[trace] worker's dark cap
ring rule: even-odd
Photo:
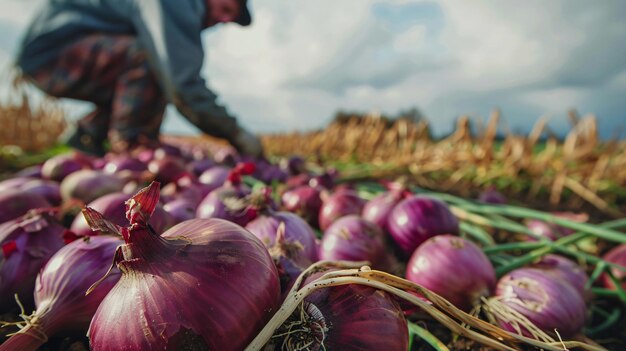
[[[252,20],[251,17],[247,4],[248,0],[241,0],[240,2],[241,4],[241,8],[239,16],[237,18],[234,22],[239,24],[242,26],[246,26],[250,25]]]

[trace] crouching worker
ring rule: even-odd
[[[204,133],[227,140],[241,153],[256,156],[263,154],[259,139],[241,127],[225,108],[216,102],[217,96],[207,88],[200,73],[204,57],[200,34],[203,30],[216,24],[232,22],[245,26],[251,24],[251,17],[245,0],[48,0],[30,26],[23,40],[17,63],[24,75],[44,92],[52,96],[76,99],[95,103],[96,109],[79,121],[66,141],[69,145],[84,152],[101,155],[105,152],[103,144],[108,138],[114,151],[122,151],[157,142],[166,104],[173,103],[181,114]]]

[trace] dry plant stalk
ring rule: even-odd
[[[13,76],[11,86],[6,96],[0,97],[0,134],[0,146],[17,146],[28,152],[41,152],[55,145],[59,137],[66,127],[65,112],[54,99],[46,97],[36,104],[28,95],[25,81],[14,73],[9,73]]]
[[[268,154],[278,156],[289,156],[296,152],[302,156],[343,163],[365,163],[383,167],[370,168],[363,177],[389,177],[411,174],[416,185],[442,191],[454,191],[465,196],[472,195],[470,190],[501,180],[509,185],[509,192],[530,200],[545,190],[552,205],[562,205],[566,199],[571,204],[588,203],[607,214],[615,217],[622,215],[611,206],[619,199],[612,189],[626,186],[626,142],[612,140],[604,143],[598,138],[597,118],[592,115],[578,117],[575,113],[570,114],[573,127],[562,142],[546,127],[546,120],[541,117],[527,137],[509,133],[502,139],[498,139],[497,133],[500,117],[500,112],[495,110],[485,128],[477,133],[473,133],[469,118],[465,116],[459,118],[455,132],[442,140],[431,140],[428,124],[422,120],[417,123],[401,119],[391,123],[376,116],[357,116],[332,122],[326,129],[305,133],[299,132],[263,135],[262,142]],[[522,188],[514,188],[513,184],[522,184]]]

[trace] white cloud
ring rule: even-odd
[[[511,128],[530,127],[532,120],[545,113],[563,116],[569,107],[579,107],[582,112],[597,111],[609,130],[625,114],[626,76],[626,24],[620,17],[626,12],[626,3],[620,0],[607,0],[597,4],[582,0],[538,0],[514,1],[476,0],[465,2],[450,0],[305,0],[297,1],[271,0],[253,0],[254,22],[248,29],[230,25],[208,30],[204,38],[207,54],[204,72],[210,85],[234,114],[247,126],[257,131],[301,129],[323,126],[337,109],[379,110],[392,113],[416,104],[430,119],[437,133],[447,131],[461,112],[485,116],[491,108],[498,106],[502,108]],[[17,44],[17,36],[24,28],[40,0],[0,0],[0,27],[12,28],[0,42],[0,63]],[[180,130],[181,120],[169,115],[165,125],[166,130]]]

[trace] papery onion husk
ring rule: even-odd
[[[458,234],[459,230],[459,223],[457,219],[444,202],[427,196],[412,196],[403,200],[395,206],[390,215],[388,222],[388,229],[393,239],[404,252],[409,256],[422,243],[431,237],[443,234]]]
[[[304,246],[298,241],[287,240],[285,233],[285,222],[281,222],[276,232],[274,243],[268,250],[276,266],[279,275],[282,294],[284,298],[291,288],[300,274],[313,263],[304,253]]]
[[[320,247],[319,255],[321,260],[337,261],[368,261],[374,269],[389,271],[393,268],[392,252],[386,246],[384,233],[378,226],[356,215],[349,215],[341,218],[334,222],[324,233]]]
[[[26,317],[25,326],[6,341],[0,345],[0,351],[34,351],[51,336],[59,334],[66,335],[74,333],[84,334],[87,330],[91,320],[101,302],[119,279],[120,274],[116,267],[93,290],[86,294],[88,290],[98,279],[106,274],[110,267],[117,247],[124,242],[119,238],[108,236],[99,236],[83,240],[77,240],[65,246],[55,253],[37,276],[34,294],[36,309],[32,315]]]
[[[129,195],[117,192],[105,195],[91,202],[87,206],[101,213],[111,222],[121,226],[127,223],[126,214],[126,207],[125,203],[128,199]],[[175,224],[173,218],[158,204],[154,214],[149,221],[153,228],[160,232],[167,230]],[[78,236],[93,236],[102,234],[101,232],[92,230],[82,213],[79,213],[74,219],[70,227],[71,231]]]
[[[407,322],[397,302],[385,292],[366,286],[355,284],[336,286],[321,289],[306,297],[302,305],[296,309],[293,314],[275,333],[268,350],[284,351],[295,350],[339,350],[346,351],[369,350],[404,351],[408,350],[408,331]],[[309,278],[308,283],[321,275],[317,274]]]
[[[113,175],[107,174],[100,171],[92,170],[81,170],[71,174],[64,179],[61,184],[61,195],[63,200],[67,201],[71,199],[75,199],[80,200],[84,203],[88,203],[98,198],[107,194],[122,191],[125,184],[123,180]]]
[[[39,271],[53,254],[61,248],[64,244],[63,236],[65,229],[53,216],[47,213],[31,213],[19,218],[0,225],[0,313],[17,307],[13,294],[17,294],[23,305],[29,308],[33,306],[33,297],[32,293],[35,286],[35,279]]]
[[[509,273],[501,278],[497,285],[494,299],[507,308],[520,314],[546,334],[554,335],[555,328],[562,337],[570,337],[580,332],[585,323],[586,315],[586,306],[582,296],[575,288],[568,283],[560,279],[556,279],[551,275],[540,269],[532,268],[520,268]],[[494,316],[499,325],[504,329],[530,337],[537,336],[523,323],[515,323],[505,315],[504,319],[501,314]]]
[[[295,213],[307,221],[312,226],[317,227],[319,214],[322,203],[319,190],[307,185],[303,185],[286,191],[281,197],[283,207],[288,211]]]
[[[532,265],[533,268],[537,268],[542,270],[558,279],[564,280],[574,287],[584,298],[590,298],[589,293],[586,288],[586,285],[589,279],[583,268],[573,261],[560,255],[550,254],[541,258],[540,261]]]
[[[318,246],[315,233],[311,227],[300,217],[290,212],[279,212],[269,211],[269,213],[263,214],[250,222],[245,227],[249,231],[262,241],[267,248],[274,246],[277,231],[280,224],[284,222],[285,228],[285,241],[291,244],[299,243],[302,247],[302,253],[306,258],[312,262],[318,261]]]
[[[467,311],[480,304],[482,297],[490,296],[494,291],[496,284],[496,273],[488,258],[477,245],[466,239],[451,235],[439,235],[429,239],[419,246],[412,255],[407,265],[406,275],[407,279],[423,286],[440,295],[459,308]]]
[[[612,249],[603,256],[604,260],[621,266],[626,268],[626,244],[620,244]],[[623,271],[616,268],[610,268],[611,272],[618,282],[621,282],[622,289],[626,289],[626,272]],[[607,288],[612,290],[616,290],[616,287],[613,281],[607,273],[603,273],[601,277],[602,284]]]
[[[119,350],[121,345],[127,351],[162,350],[241,350],[247,345],[278,308],[280,293],[278,275],[271,258],[262,243],[250,233],[236,224],[218,219],[196,219],[183,222],[160,235],[152,231],[146,223],[158,201],[159,183],[154,183],[127,202],[127,215],[132,226],[119,229],[127,244],[123,245],[116,256],[116,264],[123,276],[100,305],[91,323],[88,334],[92,351]],[[116,229],[91,210],[87,209],[92,225]]]
[[[353,214],[358,215],[361,213],[366,201],[360,197],[356,192],[349,190],[342,190],[332,194],[323,199],[323,203],[319,213],[319,223],[320,229],[325,230],[336,220],[344,216]]]

